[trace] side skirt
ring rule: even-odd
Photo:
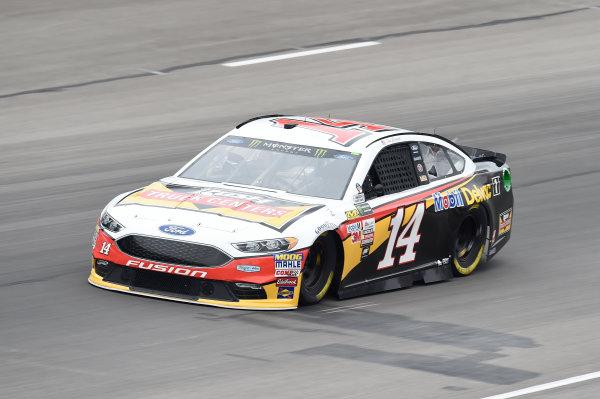
[[[371,279],[356,283],[350,284],[339,289],[337,294],[339,299],[343,299],[397,289],[411,287],[415,281],[422,281],[425,283],[430,283],[449,280],[453,278],[453,276],[450,263],[443,265],[439,265],[436,261],[428,264],[387,276]]]

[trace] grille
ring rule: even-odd
[[[243,288],[239,287],[234,283],[230,283],[230,287],[235,295],[239,299],[266,299],[267,297],[266,293],[263,288],[259,290],[250,288]]]
[[[196,266],[207,267],[220,266],[231,260],[229,256],[216,248],[205,245],[158,238],[135,235],[129,235],[117,241],[119,249],[130,256],[165,263],[190,266]]]
[[[382,150],[378,155],[374,163],[374,166],[380,181],[384,188],[384,194],[391,194],[415,187],[419,185],[414,169],[413,163],[409,147],[405,144],[399,144],[390,146]]]
[[[98,275],[102,277],[105,277],[109,272],[110,271],[109,262],[108,262],[104,260],[96,260],[95,263],[95,270]]]
[[[161,294],[181,298],[195,300],[199,298],[212,299],[226,301],[237,301],[236,297],[225,281],[203,279],[191,277],[175,275],[165,273],[122,266],[111,263],[106,267],[110,270],[102,280],[128,286],[134,291]],[[264,290],[255,290],[258,292],[264,294]]]

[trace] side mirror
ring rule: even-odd
[[[375,192],[378,197],[384,195],[384,189],[383,185],[379,183],[380,184],[376,184],[373,188],[374,193]]]

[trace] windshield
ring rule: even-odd
[[[225,182],[281,190],[296,194],[341,200],[361,154],[341,151],[238,136],[227,136],[181,173],[180,177],[213,182]]]

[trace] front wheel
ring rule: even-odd
[[[479,264],[481,260],[485,246],[487,229],[487,215],[485,209],[478,204],[471,207],[459,226],[453,250],[453,272],[455,276],[463,276],[471,274]]]
[[[304,305],[310,305],[318,303],[325,295],[332,284],[336,262],[336,249],[334,240],[325,233],[318,237],[308,253],[303,270],[302,279],[300,290],[300,303]]]

